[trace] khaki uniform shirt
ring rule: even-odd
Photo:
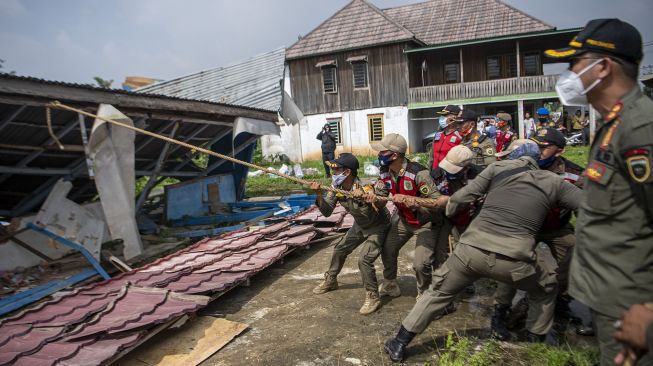
[[[348,213],[350,213],[365,235],[369,235],[381,231],[390,224],[389,217],[389,211],[385,207],[376,211],[370,204],[339,194],[328,192],[319,203],[316,202],[321,213],[326,217],[330,216],[338,203],[342,205]],[[362,186],[360,181],[357,177],[351,190],[360,189],[368,192],[374,191],[371,186]]]
[[[650,170],[653,157],[653,101],[642,94],[638,86],[628,92],[604,119],[605,123],[598,129],[589,154],[589,164],[585,171],[583,197],[576,225],[577,243],[570,270],[570,294],[599,313],[617,318],[633,304],[653,300],[653,175]]]
[[[487,195],[478,215],[474,219],[460,239],[461,243],[497,253],[519,260],[528,261],[535,260],[535,237],[550,209],[556,205],[573,210],[577,208],[580,200],[580,189],[554,173],[546,170],[540,170],[533,158],[523,157],[515,160],[499,161],[490,165],[464,187],[451,197],[446,209],[447,216],[451,216],[486,194]],[[521,167],[526,167],[530,170],[511,175],[491,187],[492,181],[498,174]]]
[[[477,133],[462,142],[462,144],[470,149],[474,154],[472,163],[483,168],[486,167],[492,163],[497,161],[495,154],[496,150],[491,138],[486,135],[480,135]]]

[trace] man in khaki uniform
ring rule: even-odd
[[[463,234],[453,253],[442,266],[435,271],[432,285],[420,298],[403,322],[396,336],[386,341],[385,348],[394,362],[404,359],[405,348],[415,335],[424,331],[430,323],[459,292],[479,278],[487,277],[510,284],[527,292],[531,302],[527,324],[529,340],[543,341],[553,322],[553,311],[556,287],[555,266],[549,266],[550,262],[542,260],[534,251],[536,243],[534,238],[550,208],[556,204],[569,209],[576,209],[579,202],[579,189],[551,172],[539,169],[535,160],[539,157],[539,147],[529,140],[517,140],[510,160],[496,162],[492,164],[450,198],[446,210],[448,216],[454,215],[482,196],[488,194],[478,215]]]
[[[633,304],[651,302],[653,298],[653,175],[650,170],[653,157],[653,102],[641,92],[637,79],[639,64],[643,56],[641,35],[633,26],[618,19],[597,19],[589,22],[584,29],[573,38],[566,49],[545,51],[547,56],[569,61],[569,69],[560,76],[556,89],[563,104],[576,106],[591,104],[603,118],[589,152],[589,163],[585,171],[583,197],[576,225],[577,242],[571,264],[569,294],[591,308],[601,352],[601,365],[610,365],[622,347],[613,337],[617,321]],[[653,365],[653,355],[649,354],[638,361],[643,365]]]
[[[435,263],[440,264],[445,260],[448,249],[434,246],[444,241],[437,236],[442,235],[448,236],[448,232],[440,231],[444,219],[442,208],[412,208],[405,204],[396,202],[397,212],[391,219],[391,226],[382,249],[382,257],[384,268],[384,280],[380,288],[380,294],[395,297],[401,296],[401,292],[396,280],[398,256],[400,248],[413,236],[417,236],[413,267],[416,275],[418,295],[427,289],[431,281],[432,267]],[[440,194],[433,183],[427,168],[417,163],[409,161],[405,156],[407,148],[406,140],[400,135],[392,133],[387,135],[379,142],[373,143],[372,147],[379,152],[379,160],[381,164],[380,180],[374,186],[376,194],[382,196],[387,196],[391,193],[396,196],[434,198],[438,198]]]
[[[491,139],[484,133],[480,133],[477,128],[478,115],[473,110],[465,109],[459,119],[460,124],[459,132],[463,138],[461,144],[469,148],[475,154],[471,164],[483,169],[497,160],[495,156],[496,151]]]
[[[557,263],[558,295],[556,302],[556,315],[566,318],[573,316],[568,306],[569,300],[566,295],[572,250],[576,242],[573,226],[569,222],[573,213],[569,210],[564,210],[558,207],[553,207],[549,212],[536,238],[536,242],[543,242],[547,244]],[[537,161],[540,168],[551,171],[571,183],[580,186],[579,181],[583,168],[569,161],[561,156],[565,152],[566,140],[563,134],[555,128],[542,128],[530,139],[540,146],[540,155]],[[506,284],[499,283],[495,295],[495,311],[491,320],[492,331],[498,339],[505,341],[509,340],[511,336],[506,325],[506,318],[516,292],[514,288]],[[510,149],[496,155],[499,157],[504,156],[510,153]]]
[[[354,217],[354,223],[345,236],[335,244],[329,268],[325,275],[325,280],[312,291],[318,295],[338,288],[337,277],[350,253],[362,243],[361,254],[358,263],[361,276],[366,292],[365,301],[360,310],[361,314],[366,315],[376,311],[380,306],[378,287],[374,265],[375,260],[379,257],[389,225],[389,211],[385,208],[376,210],[369,204],[361,200],[330,192],[323,196],[318,183],[312,183],[311,188],[315,190],[317,195],[316,204],[323,215],[327,217],[331,215],[335,207],[339,203]],[[357,173],[359,166],[358,160],[352,154],[343,153],[336,159],[328,162],[333,173],[332,178],[334,187],[350,191],[358,191],[360,197],[365,192],[372,192],[373,188],[369,186],[363,186],[358,178]]]

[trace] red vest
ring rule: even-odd
[[[439,164],[446,156],[449,151],[455,146],[461,143],[462,137],[456,129],[455,131],[447,135],[443,132],[436,132],[433,142],[433,161],[432,165],[431,170],[438,168]]]
[[[509,129],[505,131],[498,130],[496,136],[496,152],[500,152],[503,151],[504,147],[508,145],[512,139],[513,135],[513,132]]]
[[[384,183],[390,193],[397,194],[401,194],[411,196],[418,196],[418,192],[419,192],[416,180],[416,174],[422,170],[426,170],[425,167],[417,163],[409,162],[406,168],[401,170],[397,182],[394,181],[387,167],[381,169],[380,178]],[[410,225],[417,226],[421,226],[416,214],[416,210],[410,208],[403,204],[396,204],[397,206],[399,215]]]

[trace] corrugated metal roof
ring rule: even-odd
[[[284,68],[285,48],[282,47],[272,51],[258,55],[244,61],[227,66],[215,68],[162,82],[136,90],[142,93],[154,93],[167,96],[220,103],[226,103],[273,111],[279,110],[281,102],[281,82],[283,78]]]
[[[337,206],[332,215],[327,218],[321,215],[316,206],[285,221],[253,231],[242,230],[203,240],[191,246],[127,273],[123,273],[108,280],[87,286],[26,309],[12,316],[0,320],[0,364],[43,365],[68,364],[99,365],[111,362],[120,351],[136,346],[158,324],[169,322],[184,314],[194,312],[207,303],[208,298],[200,295],[226,290],[249,278],[283,257],[294,247],[305,246],[322,231],[317,226],[329,225],[335,230],[345,230],[350,227],[352,221],[342,206]],[[294,225],[290,222],[310,223],[310,225]]]

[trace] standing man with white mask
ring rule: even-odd
[[[653,301],[653,175],[650,170],[653,157],[653,102],[641,92],[637,80],[639,64],[643,56],[641,35],[633,26],[618,19],[597,19],[589,22],[583,30],[569,42],[569,48],[545,51],[547,56],[569,62],[569,69],[560,76],[556,89],[563,104],[574,106],[592,105],[603,118],[589,152],[589,163],[585,171],[584,196],[580,206],[576,229],[577,243],[571,264],[569,294],[591,308],[600,347],[602,365],[613,365],[616,355],[627,350],[612,337],[616,329],[620,331],[623,314],[634,304],[644,303]],[[628,347],[627,353],[637,359],[639,365],[653,365],[653,354]]]

